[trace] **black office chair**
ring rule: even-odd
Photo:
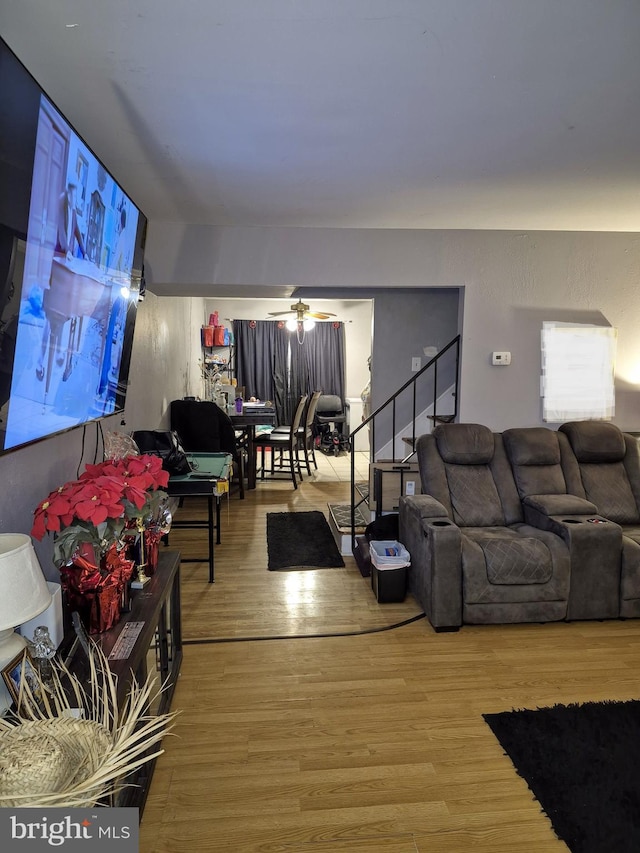
[[[339,455],[343,451],[349,452],[351,448],[348,436],[343,432],[347,419],[346,408],[338,395],[321,395],[317,402],[314,424],[314,429],[320,450],[327,454]]]
[[[177,433],[186,452],[221,452],[230,454],[233,458],[235,478],[237,482],[240,499],[244,499],[244,457],[242,449],[237,444],[235,430],[227,413],[211,401],[200,401],[191,399],[173,400],[170,406],[171,429]]]

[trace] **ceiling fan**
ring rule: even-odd
[[[292,313],[296,315],[294,320],[297,322],[302,322],[307,319],[318,320],[324,320],[337,315],[329,312],[314,312],[309,310],[311,307],[300,300],[298,302],[290,306],[290,310],[277,312],[269,312],[269,316],[276,317]]]

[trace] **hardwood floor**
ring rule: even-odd
[[[185,564],[182,574],[184,661],[172,707],[182,711],[157,765],[140,832],[140,853],[458,853],[545,853],[566,850],[481,717],[484,712],[593,700],[638,698],[637,674],[640,667],[640,624],[636,620],[563,624],[467,627],[455,634],[435,634],[424,618],[390,628],[421,613],[411,597],[402,604],[379,605],[351,557],[345,557],[346,568],[296,572],[267,572],[264,516],[271,511],[317,509],[348,500],[348,477],[320,461],[321,471],[295,491],[287,481],[262,484],[241,503],[235,496],[223,511],[222,542],[216,549],[216,583],[208,585],[206,563]],[[170,544],[187,554],[199,532],[174,531]]]

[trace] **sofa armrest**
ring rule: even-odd
[[[406,509],[410,511],[416,518],[442,518],[447,519],[447,513],[445,508],[442,503],[430,495],[421,494],[413,496],[400,496],[400,504],[404,504]]]
[[[411,561],[408,573],[410,591],[420,604],[433,627],[438,631],[456,629],[462,624],[462,578],[461,555],[461,531],[448,517],[442,504],[429,495],[401,496],[399,506],[399,526],[400,540],[410,553]]]
[[[569,551],[571,567],[571,583],[567,614],[569,620],[615,618],[619,616],[619,596],[622,550],[622,527],[599,516],[596,506],[587,500],[571,495],[535,495],[523,499],[524,520],[532,526],[554,533],[564,541]]]
[[[522,502],[525,510],[529,507],[535,511],[548,516],[555,515],[588,515],[597,514],[597,508],[594,504],[587,500],[570,494],[546,494],[544,495],[533,495],[525,497]]]

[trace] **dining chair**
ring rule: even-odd
[[[280,432],[274,431],[256,438],[256,453],[259,446],[261,453],[261,462],[260,479],[265,480],[265,452],[268,448],[271,453],[270,475],[274,478],[279,471],[284,471],[285,463],[284,454],[287,453],[288,473],[292,480],[294,488],[297,490],[296,469],[301,482],[302,480],[302,472],[300,464],[298,449],[298,431],[300,427],[305,406],[309,395],[303,395],[299,400],[292,423],[286,432]],[[276,455],[278,455],[278,470],[276,470]]]
[[[305,460],[305,466],[309,475],[311,475],[310,461],[312,461],[315,468],[318,468],[315,456],[315,439],[313,427],[318,401],[323,391],[315,391],[309,400],[304,417],[304,423],[301,423],[297,431],[297,450],[303,449]],[[275,428],[272,432],[277,433],[288,434],[291,425],[282,425]]]

